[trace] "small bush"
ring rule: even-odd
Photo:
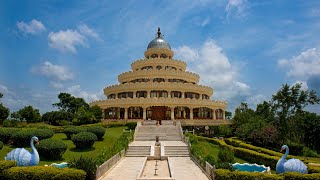
[[[2,149],[4,144],[2,144],[4,143],[0,141],[0,151]]]
[[[73,137],[72,136],[81,132],[85,132],[87,129],[84,127],[74,126],[70,126],[72,127],[65,128],[63,131],[66,135],[69,140]]]
[[[73,125],[72,124],[72,122],[67,120],[60,120],[62,121],[58,121],[58,125],[61,126]]]
[[[209,163],[209,164],[214,165],[216,164],[216,161],[214,157],[210,155],[208,155],[203,159]]]
[[[303,156],[312,157],[320,157],[319,153],[318,155],[317,152],[306,147],[304,147],[303,150]]]
[[[75,158],[71,161],[67,163],[69,163],[69,167],[72,168],[80,169],[86,172],[87,173],[86,178],[88,180],[94,180],[95,178],[96,169],[97,169],[96,163],[93,158],[89,157],[86,157],[80,156],[80,158],[76,159]]]
[[[87,132],[89,132],[93,133],[97,136],[98,140],[103,140],[104,135],[106,131],[106,129],[100,126],[89,126],[91,127],[87,127]]]
[[[75,148],[82,149],[89,148],[93,146],[94,142],[97,141],[97,136],[94,134],[90,132],[81,132],[77,134],[72,137],[72,140],[74,144],[77,147]]]
[[[126,125],[128,128],[128,129],[135,130],[136,126],[137,126],[137,122],[127,122]]]
[[[289,147],[289,152],[291,155],[295,155],[300,156],[298,155],[303,155],[303,150],[304,146],[303,144],[293,143],[289,143],[287,144]]]
[[[41,143],[36,145],[36,147],[41,157],[43,157],[49,160],[57,160],[61,159],[63,154],[64,154],[67,149],[68,146],[61,140],[51,139],[45,139],[41,141]]]
[[[20,131],[12,135],[11,139],[13,140],[13,144],[18,147],[24,147],[29,145],[30,144],[30,140],[32,136],[36,136],[41,140],[45,139],[50,138],[54,135],[54,132],[52,130],[48,129],[28,129]]]
[[[233,163],[234,159],[234,153],[228,149],[226,148],[220,148],[218,154],[218,163]]]
[[[15,119],[7,119],[3,121],[3,127],[17,127],[17,125],[18,125],[20,121]]]
[[[303,174],[296,172],[291,172],[287,173],[284,173],[283,175],[285,180],[315,180],[320,179],[320,173],[308,174]]]
[[[260,179],[263,180],[284,180],[284,177],[280,175],[272,174],[268,174],[256,172],[252,172],[236,171],[231,172],[231,171],[224,169],[218,169],[214,171],[215,175],[215,179],[218,180],[252,180]]]
[[[308,173],[320,173],[320,167],[316,166],[312,166],[308,165]]]
[[[63,168],[61,169],[53,167],[47,166],[49,167],[41,166],[34,166],[30,167],[13,167],[4,171],[3,173],[6,179],[9,180],[23,180],[36,179],[40,180],[49,179],[59,179],[63,177],[62,179],[68,179],[81,180],[85,179],[85,177],[86,173],[84,171],[75,169]]]
[[[107,128],[118,127],[125,126],[126,123],[122,122],[118,122],[108,121],[104,121],[102,124],[103,127]]]
[[[13,134],[19,131],[21,131],[21,129],[17,128],[0,128],[0,141],[1,141],[5,144],[7,144]]]

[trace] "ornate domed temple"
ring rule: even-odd
[[[103,110],[105,120],[180,120],[186,123],[191,122],[195,122],[198,120],[203,120],[215,122],[225,120],[225,111],[227,104],[225,101],[220,101],[210,100],[214,90],[210,87],[199,85],[199,75],[191,72],[186,71],[187,63],[173,58],[174,54],[168,42],[165,41],[158,27],[157,35],[149,44],[144,54],[145,58],[134,61],[131,65],[132,70],[118,75],[119,84],[114,85],[104,88],[104,93],[108,99],[91,102],[91,105],[99,105]]]

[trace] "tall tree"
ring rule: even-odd
[[[310,104],[319,104],[320,100],[317,96],[315,91],[311,91],[303,90],[301,89],[302,85],[298,83],[290,87],[288,84],[282,85],[282,87],[276,94],[272,96],[272,105],[274,109],[277,116],[277,119],[276,124],[281,134],[284,138],[289,137],[291,137],[291,135],[293,128],[293,124],[296,122],[293,122],[294,118],[289,118],[292,116],[297,113],[299,113],[303,111],[304,107],[305,107]]]
[[[9,109],[6,107],[2,105],[4,104],[0,103],[0,122],[2,125],[3,120],[7,119],[10,113]],[[3,96],[3,95],[0,91],[0,100]]]
[[[36,109],[29,105],[30,106],[25,106],[25,107],[16,112],[18,118],[19,116],[20,120],[24,120],[28,122],[28,123],[31,122],[39,122],[41,120],[41,116],[39,110],[40,109]]]
[[[58,103],[54,103],[53,106],[57,107],[61,110],[75,114],[78,110],[80,107],[84,107],[85,109],[89,109],[89,104],[88,104],[81,98],[77,98],[71,95],[72,94],[64,93],[60,93],[58,96],[58,97],[60,101]]]

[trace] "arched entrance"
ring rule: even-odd
[[[156,120],[166,120],[171,119],[171,109],[169,107],[163,106],[150,106],[152,107],[148,107],[146,113],[147,111],[147,119]]]

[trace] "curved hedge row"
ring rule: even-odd
[[[61,140],[51,139],[45,139],[41,141],[41,143],[36,145],[36,147],[38,151],[40,156],[45,158],[49,160],[57,160],[61,159],[63,154],[64,154],[67,149],[68,146]]]
[[[27,130],[22,130],[13,134],[11,137],[12,141],[13,139],[13,144],[18,147],[22,147],[29,146],[30,144],[30,140],[32,136],[36,136],[41,140],[45,139],[50,138],[54,135],[54,132],[52,130],[48,129],[25,129]]]
[[[1,141],[5,144],[7,144],[13,134],[22,130],[19,128],[0,128],[0,141]]]
[[[87,132],[89,132],[93,133],[97,136],[98,140],[103,140],[104,134],[105,136],[106,129],[100,126],[89,126],[91,127],[87,127]]]
[[[16,161],[11,161],[1,160],[0,163],[0,178],[1,180],[1,175],[3,171],[12,167],[15,167],[16,165]]]
[[[69,139],[71,139],[73,135],[78,134],[78,133],[87,131],[86,127],[76,126],[70,126],[72,127],[65,128],[63,131],[63,133],[65,133],[67,137],[67,139],[71,140]]]
[[[228,179],[237,180],[258,179],[277,180],[313,180],[320,179],[320,173],[310,174],[303,174],[295,172],[286,173],[282,174],[267,174],[255,172],[251,172],[235,171],[232,172],[228,170],[224,169],[218,169],[214,171],[215,175],[215,179],[218,180],[224,180]]]
[[[34,166],[30,167],[13,167],[9,169],[3,171],[3,177],[4,177],[9,180],[15,180],[20,179],[18,180],[41,179],[64,180],[70,180],[68,179],[77,180],[84,180],[86,175],[85,171],[75,169],[67,168],[63,168],[61,169],[53,167],[47,166],[49,167],[41,166]]]

